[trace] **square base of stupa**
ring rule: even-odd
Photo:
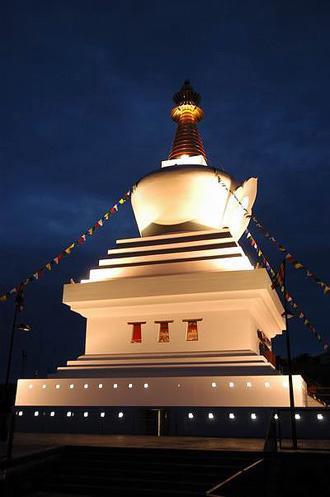
[[[245,436],[244,433],[259,436],[276,410],[289,407],[289,378],[275,370],[270,341],[284,329],[283,308],[265,269],[254,269],[242,249],[226,229],[119,240],[117,244],[90,274],[90,278],[79,284],[65,285],[63,301],[73,310],[87,319],[85,354],[69,362],[46,379],[19,380],[16,401],[18,429],[25,430],[28,426],[37,431],[67,431],[121,433],[154,433],[155,428],[168,434],[208,434],[217,427],[217,436]],[[293,378],[295,407],[308,410],[309,403],[305,381],[297,374]]]

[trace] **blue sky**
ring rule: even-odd
[[[172,95],[187,77],[201,94],[206,115],[200,127],[210,165],[223,167],[240,180],[257,175],[260,186],[254,212],[288,249],[323,279],[330,281],[328,200],[330,179],[330,100],[329,96],[330,78],[330,3],[325,1],[166,1],[119,2],[76,0],[49,2],[33,0],[27,2],[14,0],[4,5],[0,31],[1,105],[0,134],[1,261],[0,290],[6,291],[64,248],[112,205],[138,178],[159,167],[160,160],[167,158],[175,129],[169,117]],[[29,374],[34,370],[45,371],[83,352],[84,321],[61,304],[62,285],[72,277],[81,279],[118,237],[136,236],[137,232],[131,209],[127,204],[118,216],[75,254],[63,261],[61,267],[27,289],[24,319],[30,322],[36,332],[32,337],[17,337],[16,370],[22,368],[21,354],[23,349],[29,354],[25,367]],[[330,340],[329,299],[301,275],[290,270],[288,286],[320,332]],[[300,322],[292,322],[294,353],[318,353],[321,349]],[[0,307],[1,350],[5,350],[12,313],[12,303]],[[280,260],[279,255],[259,236],[260,244],[276,266]],[[282,353],[283,347],[280,339],[275,347]]]

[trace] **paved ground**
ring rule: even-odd
[[[264,442],[263,439],[247,439],[192,437],[169,437],[145,436],[123,435],[103,435],[81,434],[48,434],[16,433],[14,441],[14,446],[17,450],[24,447],[50,447],[62,445],[82,445],[118,447],[166,448],[216,450],[251,451],[262,451]]]
[[[49,448],[67,445],[84,445],[110,447],[120,447],[167,448],[212,450],[227,451],[252,451],[254,452],[263,451],[264,439],[232,438],[180,437],[136,436],[132,435],[108,435],[74,434],[16,433],[14,439],[13,456],[16,457],[34,453]],[[304,440],[299,442],[299,448],[307,450],[330,450],[330,440]],[[283,448],[290,448],[291,442],[285,439],[283,442]],[[0,447],[0,457],[3,457],[5,453],[5,448],[3,444]]]

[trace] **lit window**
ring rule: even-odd
[[[284,388],[288,388],[289,384],[288,386],[288,382],[283,382],[282,385]]]
[[[129,385],[128,383],[128,387],[130,390],[133,386],[134,385],[130,383]]]
[[[269,382],[265,382],[265,386],[266,388],[270,388],[270,383]]]
[[[42,386],[42,389],[46,389],[47,387],[46,383],[45,385],[44,383]]]
[[[188,414],[188,418],[191,419],[195,418],[194,417],[193,413],[189,412]]]
[[[58,384],[56,384],[56,389],[60,389],[60,385]]]
[[[216,382],[212,382],[211,384],[212,388],[216,388],[217,386]]]
[[[54,417],[55,416],[55,412],[53,411],[51,411],[50,414],[51,417]]]
[[[233,413],[229,413],[229,419],[235,419],[235,414]]]
[[[323,414],[319,414],[321,413],[317,414],[317,419],[320,420],[320,421],[324,419],[324,418]]]
[[[251,388],[252,387],[252,383],[251,382],[247,382],[246,384],[247,388]]]
[[[297,413],[295,415],[295,419],[298,420],[302,419],[301,418],[301,415]]]
[[[84,389],[88,389],[89,385],[88,384],[84,384]]]
[[[99,389],[102,389],[103,388],[103,384],[100,383],[98,386]]]
[[[229,382],[229,386],[230,388],[234,388],[235,384],[233,382]]]
[[[255,413],[251,413],[251,418],[252,420],[256,420],[257,418],[256,414]]]
[[[39,416],[39,411],[35,411],[34,414],[35,417]]]
[[[213,420],[214,419],[214,415],[211,411],[209,414],[208,412],[208,419]]]
[[[147,383],[145,383],[144,386],[145,389],[148,389],[149,388],[149,384]]]
[[[74,387],[74,384],[70,384],[69,387],[71,389],[75,388]]]
[[[202,319],[184,319],[183,322],[187,322],[187,326],[186,339],[188,341],[198,341],[198,327],[197,323],[198,321],[202,321]]]
[[[72,412],[70,411],[68,411],[66,415],[68,416],[66,417],[71,417],[72,416]]]
[[[113,388],[116,389],[118,388],[118,384],[116,382],[114,385],[113,383]]]
[[[147,323],[145,322],[128,322],[128,325],[132,325],[133,328],[132,331],[131,343],[141,343],[142,341],[142,325]]]
[[[23,411],[19,411],[18,414],[18,416],[23,416]]]
[[[123,418],[124,415],[123,412],[119,412],[118,414],[118,418]]]
[[[29,384],[29,389],[32,389],[33,387],[33,385],[31,384]]]
[[[278,420],[279,418],[278,414],[275,414],[274,417],[275,420]]]
[[[101,412],[100,415],[101,418],[104,418],[105,416],[105,412]]]
[[[84,412],[83,416],[86,418],[88,417],[88,412]]]

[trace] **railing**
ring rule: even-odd
[[[224,497],[220,494],[214,492],[217,492],[226,485],[245,474],[249,471],[253,469],[264,461],[264,458],[261,458],[256,461],[248,466],[237,472],[222,482],[213,487],[205,493],[209,497]]]
[[[222,489],[229,484],[242,477],[250,471],[254,469],[258,466],[265,461],[265,457],[262,457],[257,460],[239,471],[235,473],[210,489],[206,492],[206,496],[211,497],[223,497],[218,492]],[[275,418],[276,411],[272,411],[271,414],[265,439],[263,451],[265,456],[267,454],[273,454],[277,452],[278,448],[278,429],[277,424]]]
[[[297,416],[296,421],[298,449],[301,451],[306,450],[330,450],[330,432],[328,428],[330,419],[330,411],[329,407],[312,408],[302,408],[296,407],[294,410],[294,415]],[[292,444],[290,424],[290,417],[291,413],[289,408],[278,408],[276,411],[276,421],[273,416],[273,424],[275,424],[276,439],[276,443],[279,450],[288,450],[292,449]],[[305,426],[300,426],[300,423],[304,423]],[[307,420],[303,418],[307,416]]]

